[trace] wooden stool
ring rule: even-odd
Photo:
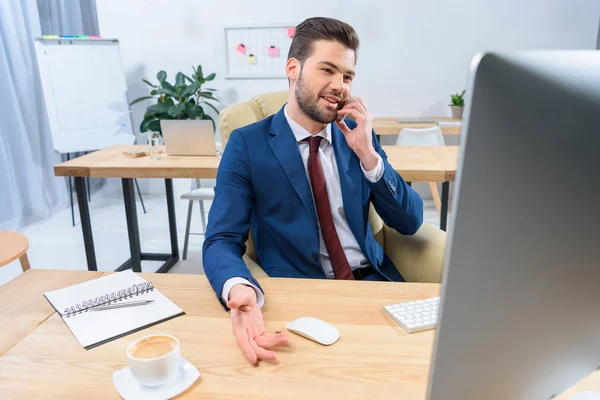
[[[4,266],[19,258],[23,272],[24,272],[30,269],[28,258],[26,253],[29,246],[29,242],[26,236],[19,233],[7,231],[0,231],[0,267]]]

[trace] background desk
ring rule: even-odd
[[[220,157],[164,157],[160,160],[151,160],[149,156],[134,158],[124,155],[123,151],[145,151],[148,146],[134,145],[132,146],[115,146],[102,150],[56,165],[54,171],[56,176],[74,176],[88,267],[92,272],[97,270],[95,252],[88,204],[86,198],[85,177],[121,178],[127,222],[131,257],[120,266],[117,271],[132,268],[134,272],[141,272],[141,260],[166,261],[156,272],[167,272],[179,259],[172,178],[216,178]],[[456,162],[452,163],[453,152],[457,154],[458,148],[454,146],[443,147],[449,153],[441,160],[433,147],[383,146],[390,163],[407,182],[442,182],[442,190],[440,228],[446,231],[449,191],[449,182],[455,178]],[[142,253],[141,249],[133,182],[133,178],[160,178],[165,179],[171,246],[171,254],[156,254]]]
[[[452,122],[459,122],[463,120],[441,117],[431,117],[436,122],[432,123],[399,123],[396,121],[397,117],[373,117],[373,128],[377,135],[398,135],[403,128],[428,128],[438,126],[437,121]],[[450,135],[458,135],[461,131],[461,126],[444,126],[440,126],[443,134]]]
[[[13,338],[13,343],[0,349],[0,398],[38,398],[91,399],[119,398],[112,382],[112,373],[126,366],[125,349],[131,341],[150,333],[170,333],[181,340],[182,355],[197,367],[201,375],[198,381],[180,397],[230,400],[235,398],[320,399],[425,399],[435,330],[408,335],[381,310],[382,306],[396,302],[439,295],[440,286],[436,284],[259,278],[268,298],[263,310],[266,326],[269,331],[279,330],[288,322],[302,316],[314,316],[333,324],[340,332],[340,340],[332,346],[322,346],[289,332],[290,343],[278,351],[278,362],[263,362],[256,368],[249,364],[236,344],[229,317],[217,300],[205,277],[201,275],[140,274],[185,311],[186,315],[116,340],[91,350],[84,350],[43,296],[43,291],[98,277],[98,272],[31,270],[0,288],[0,304],[10,305],[11,314],[0,313],[0,327],[16,326],[20,333]],[[600,390],[600,373],[596,372],[567,392],[569,396],[582,390]],[[18,313],[22,318],[13,318]],[[569,399],[564,395],[558,399]]]

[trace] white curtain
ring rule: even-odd
[[[96,0],[37,0],[40,18],[42,34],[73,35],[83,34],[84,35],[99,35],[99,31],[96,4]]]
[[[46,115],[34,48],[34,38],[39,37],[41,33],[36,0],[2,0],[0,4],[0,75],[2,79],[0,98],[0,229],[11,230],[18,230],[27,224],[47,218],[58,208],[65,207],[68,203],[67,191],[64,178],[54,177],[53,166],[61,161],[59,156],[53,152],[52,140]]]

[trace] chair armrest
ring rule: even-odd
[[[408,282],[441,283],[443,264],[447,233],[425,222],[416,234],[412,235],[402,235],[395,230],[384,225],[384,235],[385,251],[400,273],[405,279]]]

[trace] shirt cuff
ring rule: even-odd
[[[363,172],[367,179],[373,183],[374,183],[380,180],[383,175],[384,171],[384,166],[382,158],[379,154],[377,154],[378,160],[376,167],[370,171],[366,171],[363,167],[362,163],[360,163],[360,166]]]
[[[234,285],[239,284],[243,284],[247,285],[251,287],[256,291],[257,299],[257,303],[260,309],[264,305],[265,299],[263,292],[255,285],[251,282],[244,278],[235,277],[227,280],[224,285],[221,296],[225,303],[227,304],[230,290]]]

